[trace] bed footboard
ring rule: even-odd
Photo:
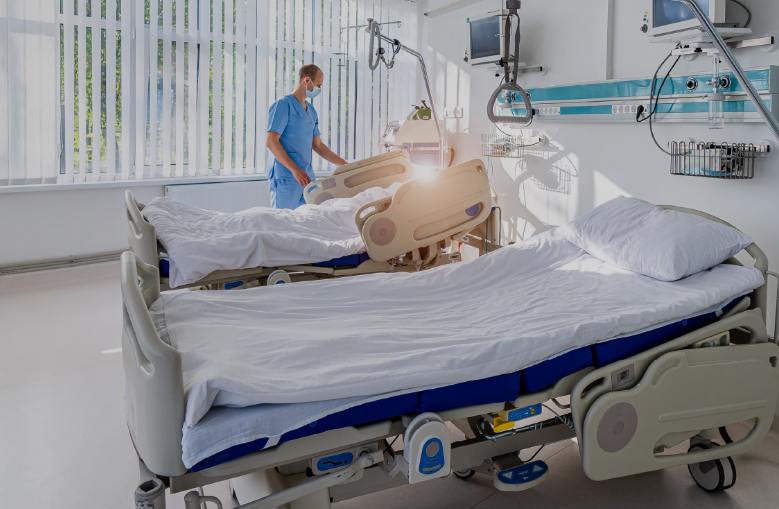
[[[140,458],[151,472],[159,476],[173,476],[185,474],[186,470],[182,462],[182,425],[184,421],[185,406],[181,357],[178,351],[162,341],[153,323],[148,309],[150,305],[160,297],[159,281],[156,267],[142,262],[132,252],[124,252],[121,257],[121,285],[123,304],[122,356],[126,380],[126,403],[128,424],[134,444]]]
[[[422,178],[415,179],[402,185],[393,196],[366,205],[357,212],[355,220],[371,259],[385,261],[419,248],[433,245],[448,238],[471,230],[486,221],[491,214],[492,204],[491,191],[485,165],[479,160],[472,160]]]
[[[414,178],[414,171],[408,156],[404,151],[393,151],[342,166],[336,169],[330,177],[312,182],[304,189],[304,198],[308,204],[319,204],[334,198],[350,198],[361,192],[373,187],[388,187],[394,183],[405,182]]]
[[[704,462],[744,453],[754,449],[771,427],[779,391],[779,346],[768,342],[764,323],[758,310],[750,310],[731,317],[633,357],[596,370],[579,381],[570,399],[585,472],[592,480],[603,480],[672,467]],[[705,431],[755,418],[755,426],[745,438],[728,445],[678,454],[664,454],[665,450]],[[729,345],[727,332],[736,328],[748,330],[752,337],[749,345]]]
[[[125,204],[128,227],[127,235],[129,248],[141,261],[159,268],[156,232],[154,226],[145,220],[141,212],[145,206],[136,201],[131,191],[126,189],[125,194]]]

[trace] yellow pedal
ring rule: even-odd
[[[492,428],[493,432],[498,433],[508,430],[513,429],[515,422],[511,421],[503,420],[499,414],[503,412],[498,412],[498,414],[490,414],[487,416]]]

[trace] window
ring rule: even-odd
[[[382,67],[371,73],[367,66],[367,35],[364,29],[346,28],[364,24],[369,16],[383,22],[384,33],[416,45],[416,4],[399,0],[0,0],[0,83],[0,117],[9,119],[0,132],[0,185],[85,182],[204,176],[229,176],[264,173],[266,163],[265,128],[269,104],[293,90],[299,66],[313,61],[325,72],[324,93],[313,102],[319,113],[323,139],[336,153],[351,161],[379,153],[379,138],[389,120],[404,118],[416,95],[416,61],[399,56],[393,71]],[[315,170],[329,171],[329,164],[315,156]]]
[[[325,77],[323,92],[314,104],[320,114],[320,129],[323,141],[334,151],[347,160],[359,160],[379,153],[379,139],[389,121],[404,119],[412,107],[416,93],[417,61],[405,55],[399,55],[391,72],[382,65],[372,73],[368,67],[368,35],[363,28],[346,28],[366,25],[368,17],[387,24],[381,26],[384,34],[398,39],[412,47],[417,45],[416,4],[403,1],[371,0],[269,0],[271,33],[269,75],[276,77],[269,93],[272,102],[291,92],[296,82],[296,72],[303,64],[314,63],[323,70]],[[332,169],[330,164],[315,155],[313,164],[315,171],[327,171]]]

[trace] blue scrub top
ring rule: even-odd
[[[313,137],[322,136],[319,129],[318,116],[312,104],[308,102],[306,110],[300,102],[292,95],[287,95],[270,106],[267,131],[280,133],[280,143],[293,162],[302,169],[314,180],[314,173],[311,165]],[[271,179],[279,180],[294,179],[293,173],[274,158],[268,176]]]

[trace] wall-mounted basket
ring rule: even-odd
[[[770,152],[770,145],[737,144],[706,142],[671,142],[670,146],[671,158],[671,174],[678,175],[732,179],[754,179],[755,160],[759,157],[767,156]]]
[[[505,158],[523,158],[525,148],[540,146],[546,144],[547,140],[543,135],[539,136],[524,137],[520,135],[510,135],[482,134],[481,139],[482,155],[486,157]]]

